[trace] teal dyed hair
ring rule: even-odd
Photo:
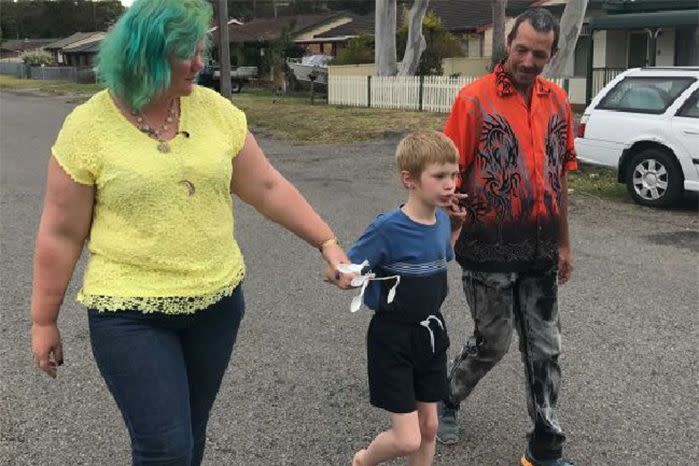
[[[119,19],[103,40],[97,58],[96,72],[100,80],[113,92],[122,99],[133,109],[140,109],[150,101],[152,97],[168,88],[170,84],[171,74],[170,59],[187,59],[194,56],[198,41],[207,40],[207,34],[212,18],[212,8],[206,0],[137,0]]]

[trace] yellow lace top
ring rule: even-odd
[[[234,236],[233,207],[229,189],[232,172],[232,161],[242,147],[247,133],[245,114],[212,90],[195,85],[192,95],[181,98],[180,134],[169,142],[170,153],[160,152],[156,141],[140,131],[123,116],[106,90],[98,93],[68,115],[52,149],[53,156],[73,180],[81,184],[94,185],[96,194],[88,248],[91,253],[77,300],[89,307],[104,311],[135,310],[176,314],[191,313],[203,309],[230,294],[243,278],[245,271],[243,257]]]

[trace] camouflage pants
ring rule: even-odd
[[[525,369],[528,411],[535,426],[529,437],[529,444],[532,454],[539,459],[559,458],[565,437],[557,421],[555,412],[561,376],[558,358],[561,351],[561,342],[557,300],[556,270],[552,270],[535,273],[486,273],[463,270],[463,287],[472,315],[475,327],[474,335],[470,338],[452,364],[449,374],[449,399],[445,402],[455,408],[468,396],[480,380],[499,362],[509,349],[514,329],[519,333],[519,348]]]

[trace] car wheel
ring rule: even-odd
[[[663,150],[651,148],[643,150],[632,156],[628,164],[625,178],[628,192],[635,202],[642,205],[657,207],[669,206],[675,203],[683,193],[683,176],[679,165],[674,156]]]
[[[231,92],[234,93],[238,93],[240,92],[242,88],[242,84],[238,81],[232,81],[231,84]]]

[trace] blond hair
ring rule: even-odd
[[[427,130],[421,130],[410,133],[401,140],[396,150],[396,160],[401,171],[407,171],[412,177],[419,177],[422,173],[427,165],[434,163],[442,164],[449,163],[458,163],[459,158],[458,151],[452,140],[442,133],[437,131]]]

